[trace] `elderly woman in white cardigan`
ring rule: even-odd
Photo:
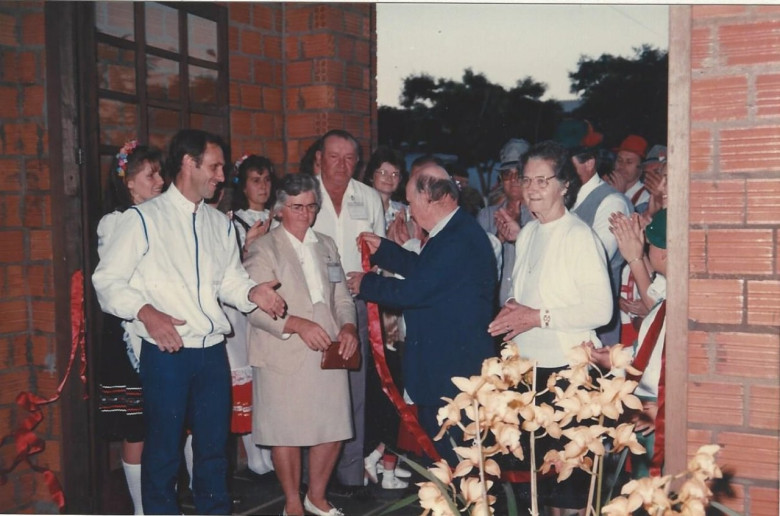
[[[524,157],[522,177],[525,203],[537,218],[523,228],[516,243],[516,258],[513,274],[513,294],[487,329],[492,336],[503,335],[506,341],[513,340],[522,357],[538,362],[537,385],[545,385],[547,377],[567,366],[567,350],[589,341],[601,348],[595,330],[610,321],[613,304],[605,250],[597,235],[582,221],[566,209],[575,201],[580,184],[572,159],[564,147],[554,142],[543,142],[531,148]],[[579,496],[576,487],[568,490],[565,482],[560,485],[553,485],[547,501],[556,507],[583,508],[586,500]]]

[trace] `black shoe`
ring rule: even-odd
[[[370,490],[367,486],[349,486],[334,482],[329,487],[327,491],[327,495],[337,498],[343,498],[352,499],[360,501],[370,501],[374,499],[374,497]]]

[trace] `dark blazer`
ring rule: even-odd
[[[442,396],[453,397],[458,391],[451,381],[452,376],[468,376],[479,374],[484,359],[495,355],[493,340],[487,332],[487,328],[493,317],[493,300],[496,284],[496,260],[487,235],[474,218],[459,208],[443,229],[426,243],[419,256],[384,238],[371,261],[382,268],[403,275],[405,279],[385,277],[374,274],[366,274],[361,282],[359,297],[385,306],[402,309],[407,329],[402,368],[404,386],[415,403],[422,405],[440,405]]]

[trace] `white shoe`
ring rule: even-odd
[[[370,456],[364,458],[364,485],[368,485],[369,481],[374,484],[378,483],[378,475],[379,470],[382,466],[378,460],[375,460]]]
[[[411,472],[398,466],[394,470],[394,475],[399,478],[405,479],[411,477]],[[381,461],[376,465],[376,473],[384,473],[385,471]]]
[[[383,489],[404,489],[409,486],[407,481],[401,480],[395,476],[393,472],[389,472],[385,471],[383,475],[382,481],[381,485]]]
[[[313,504],[309,501],[308,496],[305,496],[303,505],[305,510],[317,516],[345,516],[343,512],[339,509],[334,507],[331,504],[331,509],[327,512],[320,509]]]

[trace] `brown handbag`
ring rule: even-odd
[[[321,369],[336,369],[359,370],[361,363],[361,356],[358,348],[350,358],[345,360],[339,353],[339,342],[332,342],[330,347],[325,351],[322,352],[321,365]]]

